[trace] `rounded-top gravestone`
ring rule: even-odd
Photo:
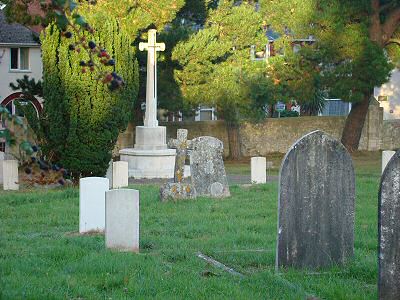
[[[333,264],[342,264],[353,255],[354,241],[354,218],[355,184],[354,170],[351,157],[342,144],[321,131],[314,131],[304,136],[291,147],[282,162],[279,179],[278,228],[276,267],[296,267],[314,269],[329,266]]]
[[[196,138],[191,141],[191,146],[192,150],[190,155],[191,175],[192,184],[198,196],[225,197],[230,196],[230,193],[223,160],[222,156],[223,152],[223,144],[219,139],[209,136],[202,136]]]
[[[400,149],[392,157],[386,167],[381,179],[379,195],[378,223],[379,241],[379,252],[378,256],[379,276],[378,289],[379,299],[391,300],[400,299]]]

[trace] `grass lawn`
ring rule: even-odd
[[[105,250],[104,236],[99,234],[81,236],[77,235],[79,202],[77,188],[49,191],[0,192],[0,299],[142,299],[146,298],[167,299],[303,299],[313,296],[325,299],[377,299],[377,198],[380,170],[380,153],[359,153],[354,156],[357,176],[355,243],[355,256],[353,261],[344,267],[333,267],[318,274],[295,270],[286,270],[278,274],[274,270],[277,227],[277,182],[249,187],[231,186],[232,197],[221,200],[202,198],[191,201],[160,203],[156,186],[132,186],[140,191],[140,254],[122,253]],[[194,254],[199,251],[245,275],[242,279],[206,263]],[[249,165],[227,163],[228,173],[245,174]]]

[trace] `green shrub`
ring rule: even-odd
[[[86,51],[77,52],[67,50],[73,39],[60,38],[60,33],[55,25],[51,25],[41,34],[43,66],[43,86],[44,108],[40,118],[40,127],[37,131],[38,138],[42,143],[42,150],[51,161],[59,161],[64,167],[68,169],[74,178],[82,176],[103,176],[106,172],[113,148],[121,131],[125,130],[132,114],[133,104],[137,97],[138,85],[138,68],[134,50],[131,46],[132,40],[118,25],[117,20],[105,19],[95,22],[96,32],[92,34],[86,33],[87,41],[92,40],[106,49],[115,59],[116,63],[114,67],[99,66],[100,70],[114,71],[123,77],[125,84],[123,88],[117,91],[111,92],[106,85],[96,78],[96,72],[82,72],[80,61],[87,61],[89,57]]]

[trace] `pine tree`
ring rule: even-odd
[[[218,7],[210,12],[205,22],[205,27],[190,37],[187,41],[183,41],[176,46],[173,52],[172,59],[178,61],[179,67],[175,72],[175,77],[181,88],[184,99],[192,105],[208,105],[216,107],[220,115],[226,121],[229,139],[230,157],[234,159],[239,158],[241,154],[239,146],[239,122],[249,112],[253,114],[260,111],[263,105],[254,101],[251,97],[249,87],[256,81],[264,80],[269,81],[265,76],[265,64],[261,62],[255,62],[250,59],[250,49],[253,44],[259,49],[264,47],[267,42],[262,25],[261,15],[256,12],[254,5],[246,3],[238,5],[232,1],[221,1]]]

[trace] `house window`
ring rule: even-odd
[[[0,141],[0,152],[5,152],[5,148],[6,144],[4,141]]]
[[[10,64],[10,69],[13,70],[29,70],[29,48],[11,48],[10,51],[10,55],[11,59]]]
[[[349,113],[351,109],[351,103],[345,102],[339,99],[325,99],[327,100],[323,109],[322,116],[347,116]]]

